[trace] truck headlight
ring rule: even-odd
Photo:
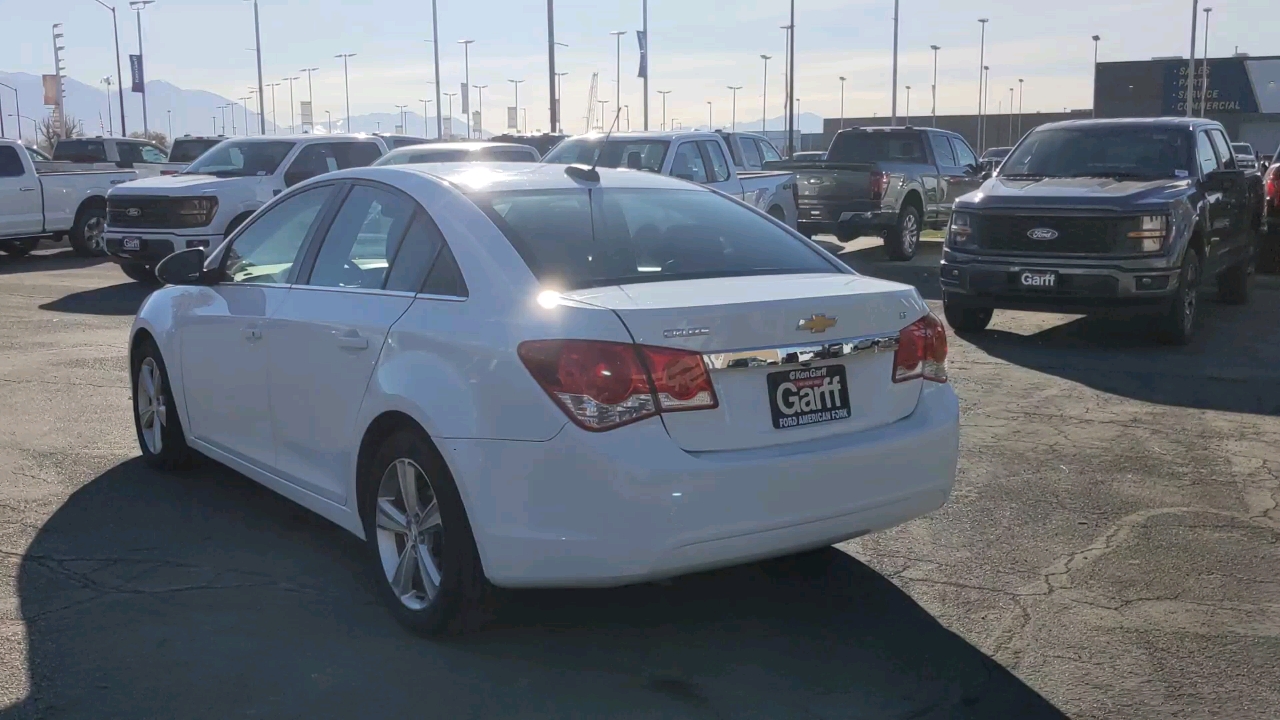
[[[953,247],[970,247],[974,242],[972,216],[968,213],[954,212],[951,217],[946,240],[947,245]]]
[[[1137,252],[1150,253],[1158,252],[1162,250],[1169,233],[1169,217],[1164,215],[1152,215],[1139,218],[1139,229],[1133,230],[1127,233],[1127,237],[1131,242],[1130,247]]]
[[[177,207],[177,213],[180,224],[185,227],[199,227],[207,225],[211,222],[216,211],[218,203],[216,198],[192,198],[181,201]]]

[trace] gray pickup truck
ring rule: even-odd
[[[910,260],[915,254],[922,229],[947,227],[954,199],[976,189],[985,178],[974,153],[961,136],[944,130],[909,127],[853,128],[837,132],[823,161],[783,161],[766,163],[766,168],[794,171],[798,185],[799,231],[811,237],[819,233],[833,234],[843,242],[865,235],[883,236],[888,256],[894,260]]]

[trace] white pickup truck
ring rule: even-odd
[[[94,246],[100,246],[106,211],[106,197],[110,188],[134,179],[137,174],[132,170],[49,171],[36,169],[30,153],[18,141],[0,139],[0,250],[10,255],[20,256],[31,252],[43,238],[58,238],[69,234],[72,246],[78,254],[92,255]]]
[[[57,171],[61,169],[87,170],[134,169],[140,178],[176,173],[185,168],[187,162],[169,162],[169,154],[161,147],[149,141],[135,138],[95,137],[59,139],[54,148],[51,161],[47,163],[37,163],[37,169]]]
[[[650,171],[699,183],[738,198],[766,213],[794,229],[798,219],[797,187],[793,173],[776,171],[740,171],[734,167],[728,147],[720,134],[712,132],[624,132],[607,134],[596,133],[568,138],[547,153],[542,162],[553,164],[571,164]]]
[[[175,251],[196,247],[215,248],[261,206],[290,187],[315,176],[341,169],[368,166],[388,151],[383,139],[369,135],[317,135],[307,134],[228,139],[216,145],[178,174],[142,179],[118,187],[108,195],[105,250],[128,277],[140,282],[155,284],[154,266]]]

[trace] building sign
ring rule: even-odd
[[[507,106],[507,129],[518,129],[517,115],[518,115],[516,106]]]
[[[59,104],[58,99],[58,93],[59,79],[57,75],[47,74],[42,76],[43,94],[43,104],[47,106],[55,106]]]
[[[301,124],[305,127],[309,127],[313,126],[313,110],[311,101],[301,101],[299,104],[300,108]]]
[[[1272,60],[1250,60],[1246,58],[1220,58],[1209,60],[1207,64],[1197,60],[1194,82],[1189,82],[1189,62],[1180,60],[1164,61],[1163,74],[1164,93],[1162,111],[1164,115],[1185,116],[1189,94],[1193,102],[1193,115],[1208,114],[1260,113],[1259,97],[1264,94],[1269,82],[1280,80],[1280,64]]]

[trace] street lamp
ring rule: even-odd
[[[467,39],[456,41],[464,47],[464,85],[466,88],[466,94],[463,99],[462,108],[465,118],[468,139],[472,138],[471,120],[469,108],[470,97],[469,68],[469,46],[475,40]]]
[[[985,66],[985,31],[986,25],[990,20],[987,18],[979,18],[978,22],[981,24],[980,49],[980,80],[978,102],[978,131],[975,138],[980,146],[983,133],[983,94],[985,74],[983,69]],[[979,152],[983,151],[980,147]]]
[[[273,125],[272,134],[277,134],[278,132],[277,112],[275,88],[282,84],[279,82],[268,84],[271,89],[272,103],[272,111],[271,116]]]
[[[662,103],[662,130],[664,131],[668,130],[667,126],[666,109],[666,97],[671,91],[664,91],[660,90],[656,92],[662,96],[661,105]]]
[[[312,72],[319,70],[321,68],[315,67],[301,69],[298,71],[307,73],[308,85],[308,101],[311,107],[311,120],[310,125],[313,133],[314,131],[314,116],[315,112],[312,79]]]
[[[1097,81],[1098,63],[1100,35],[1095,35],[1091,36],[1095,46],[1093,69],[1094,76],[1093,79],[1093,90],[1092,111],[1091,116],[1096,118],[1096,108],[1098,103],[1097,92]]]
[[[406,129],[407,121],[405,112],[408,105],[394,105],[399,111],[400,118],[399,119],[400,132],[407,132]]]
[[[932,103],[931,114],[933,127],[937,127],[937,114],[936,110],[937,90],[938,58],[938,51],[942,48],[937,45],[931,45],[930,47],[934,54],[933,75],[933,82],[931,87]]]
[[[112,14],[113,32],[114,35],[118,82],[117,87],[120,111],[121,129],[121,137],[127,137],[125,125],[123,85],[123,79],[121,65],[119,43],[119,37],[116,10],[114,6],[107,5],[100,0],[94,0],[100,5],[109,10]],[[110,93],[110,87],[108,87],[108,96]]]
[[[989,66],[983,66],[983,85],[984,89],[983,108],[983,123],[979,151],[985,151],[986,147],[986,140],[988,125],[986,118],[989,107]]]
[[[445,95],[448,99],[448,107],[449,129],[449,139],[452,139],[454,135],[452,125],[453,121],[452,106],[453,98],[457,96],[460,93],[445,93]]]
[[[131,10],[135,11],[137,21],[139,58],[140,70],[142,70],[141,99],[144,127],[144,138],[149,132],[146,97],[145,76],[145,65],[143,61],[143,50],[141,20],[141,13],[148,5],[152,4],[157,0],[131,0],[129,4]]]
[[[891,121],[891,126],[896,126],[897,112],[898,53],[899,35],[899,0],[894,0],[893,29],[893,47],[892,70],[892,77],[891,81],[892,85],[891,110],[892,114]]]
[[[234,136],[237,134],[237,131],[235,123],[235,101],[229,101],[228,106],[231,110],[230,114],[232,129],[231,135]]]
[[[605,130],[604,122],[605,112],[605,106],[612,101],[604,100],[597,100],[597,102],[600,106],[600,115],[601,121],[600,130],[603,131]]]
[[[765,135],[767,128],[767,91],[768,69],[768,61],[773,57],[762,53],[759,57],[764,61],[764,71],[762,89],[762,122],[761,133]]]
[[[627,31],[611,31],[610,34],[614,36],[616,40],[616,68],[615,91],[615,106],[620,108],[620,49],[621,37],[627,33]]]
[[[16,87],[4,83],[0,83],[0,86],[7,88],[13,92],[15,97],[15,109],[16,117],[19,119],[18,124],[18,132],[17,136],[20,143],[21,141],[21,132],[20,121],[21,117],[20,110],[20,105],[18,93]]]
[[[708,132],[713,131],[713,114],[712,116],[713,106],[712,101],[706,101],[708,108]]]
[[[1214,9],[1211,7],[1205,7],[1203,11],[1205,15],[1203,58],[1202,64],[1204,69],[1204,74],[1203,85],[1201,89],[1201,117],[1206,116],[1206,110],[1207,90],[1209,79],[1208,52],[1210,14]]]
[[[39,131],[37,123],[34,119],[20,114],[10,113],[7,117],[15,117],[18,121],[19,131],[18,129],[19,139],[21,138],[21,131],[20,120],[25,119],[31,122],[33,127],[33,134],[37,139],[39,136]]]
[[[325,111],[327,118],[328,130],[328,134],[331,135],[333,134],[332,121],[331,111],[327,110]]]
[[[742,89],[742,86],[727,86],[727,89],[731,90],[732,97],[731,106],[731,132],[736,132],[736,94],[738,90]]]
[[[1009,122],[1008,145],[1012,146],[1014,144],[1013,137],[1013,123],[1014,109],[1015,89],[1012,87],[1009,88],[1010,96],[1010,109],[1008,121]]]
[[[845,88],[846,76],[839,76],[840,86],[840,114],[839,129],[844,130],[844,110]]]
[[[519,111],[518,92],[519,84],[524,83],[523,79],[518,80],[512,79],[507,80],[513,85],[514,91],[514,106],[516,109],[516,130],[518,134],[520,131],[519,124]]]
[[[429,112],[428,104],[433,101],[430,99],[419,99],[419,102],[423,103],[424,112],[423,116],[424,128],[424,138],[428,135],[427,126],[427,120]]]
[[[557,126],[552,128],[552,132],[561,132],[563,128],[562,104],[561,100],[562,96],[562,85],[561,78],[569,73],[566,71],[555,73],[556,79],[556,97],[555,101],[556,109],[556,116]],[[563,45],[563,43],[555,43],[558,45]]]
[[[114,134],[111,105],[111,87],[114,82],[112,76],[108,75],[101,79],[100,83],[107,85],[106,93],[108,127],[107,131],[109,136],[113,136]],[[2,122],[0,124],[0,137],[4,137]]]
[[[257,88],[249,87],[248,91],[250,98],[257,97],[258,99],[258,105],[260,109],[259,115],[260,123],[260,133],[265,134],[263,129],[265,128],[265,116],[262,111],[262,109],[265,103],[264,96]],[[248,121],[246,121],[246,128],[248,128]]]
[[[475,87],[478,97],[478,104],[477,115],[478,119],[476,131],[476,136],[483,140],[483,90],[489,87],[486,83],[485,85],[476,85]]]
[[[172,122],[172,110],[166,110],[167,114],[169,135],[171,143],[174,137]]]
[[[344,69],[344,93],[346,108],[346,119],[345,132],[351,132],[351,121],[349,97],[349,81],[348,62],[349,58],[355,56],[357,53],[341,53],[333,57],[343,59]]]
[[[1018,120],[1017,127],[1019,138],[1022,134],[1023,97],[1023,87],[1024,79],[1019,77],[1018,82]]]
[[[629,104],[623,106],[623,110],[625,111],[626,123],[626,131],[630,131],[629,105]]]
[[[257,92],[260,135],[266,135],[265,124],[265,89],[263,77],[259,9],[257,0],[252,0],[254,9],[255,43],[255,48],[257,71]]]
[[[1196,63],[1196,25],[1198,17],[1198,0],[1193,0],[1192,15],[1190,49],[1189,70],[1187,79],[1186,102],[1186,117],[1192,117],[1194,113],[1194,91]]]
[[[284,77],[281,81],[287,81],[289,85],[290,111],[290,133],[292,134],[296,132],[295,125],[296,118],[295,113],[295,108],[293,86],[294,81],[299,80],[300,76]]]
[[[251,135],[249,120],[249,108],[248,104],[251,99],[251,96],[246,96],[238,98],[243,106],[245,123],[246,135],[247,136]]]
[[[216,126],[214,135],[218,135],[220,134],[225,135],[226,125],[226,113],[227,105],[221,105],[214,108],[220,110],[222,121],[222,132],[218,134]],[[170,138],[172,138],[171,115],[171,110],[166,112],[168,112],[170,120]]]
[[[910,125],[910,96],[911,86],[905,86],[906,92],[905,117],[904,125]]]

